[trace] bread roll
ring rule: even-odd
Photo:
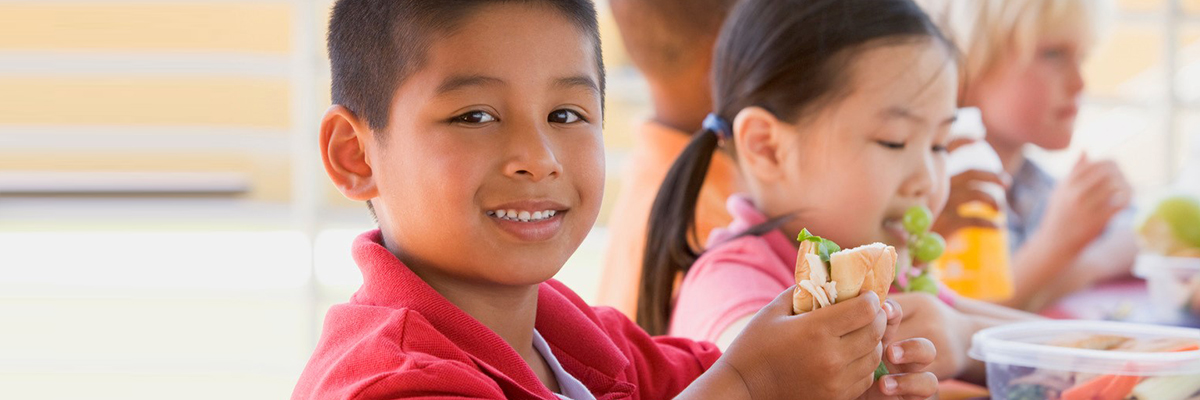
[[[812,266],[807,255],[816,255],[816,244],[809,241],[801,241],[799,249],[799,254],[797,258],[795,274],[795,280],[797,284],[810,278]],[[799,286],[797,286],[794,292],[793,299],[793,312],[797,314],[814,310],[815,301],[811,294]]]
[[[831,255],[828,275],[824,264],[817,255],[817,245],[810,241],[803,241],[800,245],[796,264],[795,279],[798,285],[793,295],[793,310],[795,314],[805,313],[819,307],[820,302],[809,290],[821,291],[830,286],[836,286],[836,292],[824,295],[835,303],[856,297],[862,288],[866,288],[877,293],[881,301],[885,299],[894,278],[897,254],[894,248],[880,243],[875,243],[837,252]],[[809,285],[800,285],[804,281],[811,281]],[[827,285],[828,282],[836,282],[836,285]]]

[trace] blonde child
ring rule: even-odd
[[[1128,275],[1136,250],[1129,219],[1117,215],[1129,207],[1133,191],[1115,162],[1081,156],[1067,176],[1058,181],[1026,157],[1024,150],[1029,144],[1047,150],[1060,150],[1069,147],[1084,85],[1081,64],[1093,42],[1106,2],[1089,0],[921,0],[924,6],[964,53],[965,64],[961,94],[962,105],[981,108],[988,143],[998,152],[1009,182],[1005,203],[1014,277],[1015,294],[1002,304],[1037,312],[1067,294],[1113,278]],[[970,171],[955,179],[952,200],[940,220],[959,220],[956,207],[963,202],[991,200],[976,188],[975,180],[999,180],[979,171]]]
[[[790,316],[790,292],[782,291],[722,356],[711,344],[648,335],[613,308],[591,308],[571,291],[551,278],[579,245],[597,218],[604,175],[602,139],[604,79],[595,12],[591,1],[381,0],[340,0],[334,5],[329,36],[334,103],[321,121],[320,148],[327,174],[345,197],[370,203],[380,227],[358,237],[351,249],[365,281],[349,302],[330,308],[319,343],[293,392],[293,399],[393,399],[398,398],[549,399],[780,398],[843,399],[891,396],[928,396],[931,383],[919,370],[935,356],[930,342],[923,340],[888,342],[911,355],[895,363],[899,385],[873,384],[871,373],[882,358],[881,338],[900,321],[899,309],[882,307],[874,295],[802,316]]]

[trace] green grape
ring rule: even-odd
[[[922,292],[937,295],[939,291],[937,283],[935,279],[927,273],[925,273],[910,280],[909,285],[908,292]]]
[[[932,213],[929,209],[924,206],[918,205],[909,208],[904,214],[902,219],[902,223],[906,231],[913,235],[919,235],[928,231],[932,223],[933,218]]]
[[[911,244],[910,248],[918,261],[923,262],[929,262],[934,260],[941,256],[945,248],[946,242],[938,233],[929,232],[918,235],[916,241]]]

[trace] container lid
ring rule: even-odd
[[[1085,373],[1148,376],[1200,374],[1200,350],[1173,352],[1142,352],[1082,349],[1048,344],[1062,339],[1087,335],[1116,335],[1139,339],[1193,339],[1200,344],[1200,329],[1196,329],[1099,321],[1077,321],[1054,320],[1018,323],[985,329],[974,334],[969,357],[991,364],[1000,364]]]
[[[1182,257],[1172,257],[1155,254],[1143,253],[1138,256],[1135,262],[1133,273],[1140,278],[1145,278],[1160,273],[1200,273],[1200,258]]]

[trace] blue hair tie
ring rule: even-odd
[[[727,140],[732,137],[733,131],[732,126],[726,120],[714,113],[709,113],[704,120],[702,124],[702,128],[717,135],[719,139]]]

